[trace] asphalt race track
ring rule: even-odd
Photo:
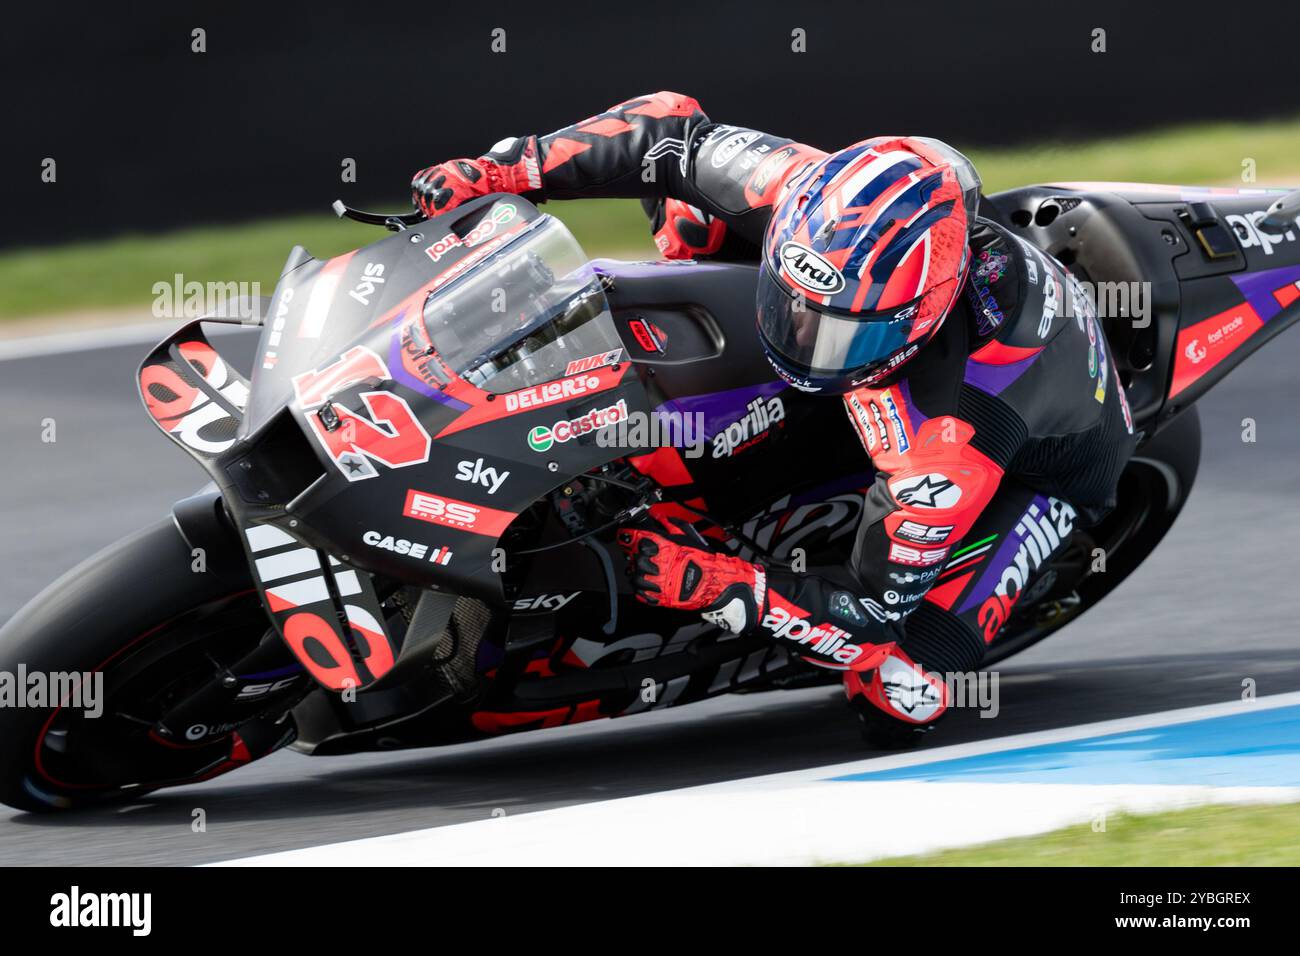
[[[517,736],[484,744],[392,755],[316,758],[285,752],[211,783],[154,794],[125,808],[62,816],[32,816],[0,808],[0,864],[193,864],[434,826],[851,760],[867,755],[837,690],[822,688],[731,697],[682,709]],[[1155,556],[1102,605],[1049,641],[1002,665],[1001,713],[992,720],[961,710],[931,739],[952,743],[1236,699],[1248,677],[1260,695],[1300,690],[1300,597],[1286,543],[1300,533],[1300,335],[1292,332],[1269,344],[1200,403],[1205,438],[1201,474],[1186,511]],[[148,345],[93,348],[95,333],[85,333],[87,349],[0,361],[0,432],[5,453],[0,475],[0,620],[6,619],[50,580],[102,546],[166,514],[170,502],[202,484],[200,470],[153,429],[136,397],[132,374]],[[251,337],[242,332],[215,343],[239,363],[251,353]],[[191,832],[192,811],[206,811],[207,833]],[[1255,420],[1257,442],[1242,442],[1242,419]],[[42,442],[43,420],[56,421],[57,441]]]

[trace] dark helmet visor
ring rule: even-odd
[[[918,309],[915,301],[884,312],[857,314],[851,317],[818,310],[814,304],[791,295],[774,279],[765,261],[760,268],[757,308],[759,328],[769,347],[794,372],[815,377],[833,377],[856,372],[867,373],[905,347],[911,337]]]

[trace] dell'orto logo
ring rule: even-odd
[[[829,295],[838,292],[844,288],[845,282],[843,276],[836,267],[816,252],[794,241],[788,241],[780,248],[780,258],[784,271],[795,284],[809,291],[825,295]]]

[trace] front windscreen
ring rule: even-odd
[[[444,363],[472,385],[494,393],[514,391],[565,376],[569,363],[622,349],[600,282],[575,239],[559,221],[544,215],[511,242],[445,288],[429,295],[422,314],[431,342]]]

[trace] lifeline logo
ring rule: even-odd
[[[134,936],[149,936],[151,931],[152,893],[82,893],[77,885],[73,885],[68,893],[56,893],[51,898],[50,926],[66,928],[91,927],[130,927]]]

